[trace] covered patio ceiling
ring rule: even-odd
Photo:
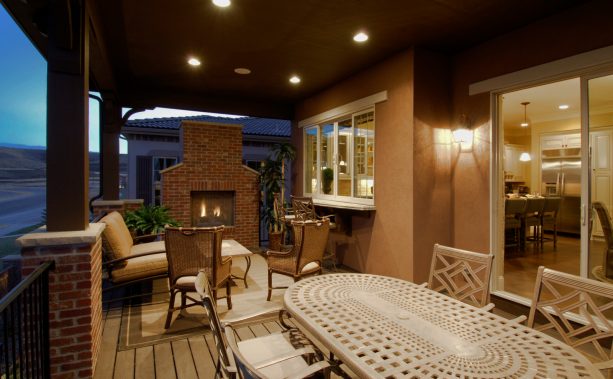
[[[294,1],[280,0],[233,0],[230,7],[218,8],[209,0],[160,0],[138,1],[105,0],[88,2],[91,22],[90,45],[91,66],[90,89],[109,94],[123,107],[152,107],[159,106],[280,118],[292,118],[294,104],[410,46],[424,47],[452,55],[465,49],[556,13],[568,10],[586,1],[576,0],[549,1],[545,0],[499,1],[483,0],[387,0],[383,1],[329,0]],[[45,58],[48,28],[65,28],[67,41],[77,33],[66,26],[47,22],[50,2],[43,0],[1,0]],[[358,44],[351,39],[357,31],[365,31],[371,37],[366,43]],[[63,1],[64,18],[68,20],[71,8],[80,1]],[[191,55],[203,61],[200,67],[191,67],[186,62]],[[303,78],[300,84],[292,86],[287,79],[295,74]],[[237,75],[234,68],[249,68],[251,75]]]

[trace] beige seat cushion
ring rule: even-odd
[[[112,255],[112,259],[117,259],[126,257],[130,255],[133,244],[132,237],[120,213],[114,211],[103,218],[99,221],[106,224],[106,226],[103,232],[103,237],[105,240],[108,247],[111,251],[107,252]]]
[[[126,261],[126,266],[115,268],[112,271],[113,282],[118,283],[134,280],[167,273],[168,269],[168,264],[166,254],[162,253],[133,258]]]
[[[296,351],[289,341],[281,333],[275,333],[265,336],[241,341],[237,343],[240,352],[246,360],[252,364],[263,362],[274,361],[274,358]],[[291,377],[292,375],[305,369],[308,365],[302,357],[298,356],[285,360],[279,362],[259,369],[266,377],[275,378],[280,378]]]
[[[161,252],[165,252],[165,241],[155,241],[153,242],[145,243],[133,245],[131,249],[131,255],[135,255],[145,253]]]

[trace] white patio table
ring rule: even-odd
[[[222,242],[222,248],[221,253],[222,257],[232,257],[233,259],[236,257],[244,257],[246,261],[246,267],[243,278],[234,274],[231,274],[231,278],[241,280],[245,283],[245,288],[248,288],[248,286],[246,278],[251,265],[251,257],[253,254],[253,252],[246,248],[240,243],[233,239],[223,239]]]
[[[532,329],[412,283],[394,278],[363,274],[328,274],[304,279],[290,286],[284,296],[285,307],[301,325],[318,339],[359,377],[401,378],[406,377],[536,378],[581,377],[602,378],[601,373],[581,354],[562,342]]]

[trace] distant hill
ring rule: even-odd
[[[0,180],[41,179],[45,178],[46,174],[46,150],[32,147],[25,148],[0,146]],[[90,170],[90,176],[99,174],[99,153],[95,152],[89,152]],[[120,173],[127,173],[127,155],[123,154],[120,157]]]
[[[35,146],[19,144],[5,143],[0,142],[0,147],[4,147],[21,149],[36,150],[44,150],[47,148],[44,146]]]

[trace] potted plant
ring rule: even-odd
[[[286,166],[285,161],[292,161],[295,157],[295,148],[290,144],[278,144],[273,147],[271,156],[263,162],[260,171],[260,178],[261,188],[263,196],[262,217],[267,226],[269,238],[269,248],[273,250],[279,250],[284,230],[284,223],[280,218],[281,210],[277,209],[278,206],[282,206],[285,196],[285,178]]]
[[[170,216],[166,207],[154,205],[144,205],[133,211],[127,211],[124,216],[125,222],[129,229],[137,235],[135,236],[144,236],[151,235],[153,238],[164,231],[165,226],[180,226],[180,224]]]
[[[322,171],[322,187],[324,193],[326,194],[330,194],[331,192],[332,186],[332,182],[334,178],[334,173],[332,168],[324,168]]]

